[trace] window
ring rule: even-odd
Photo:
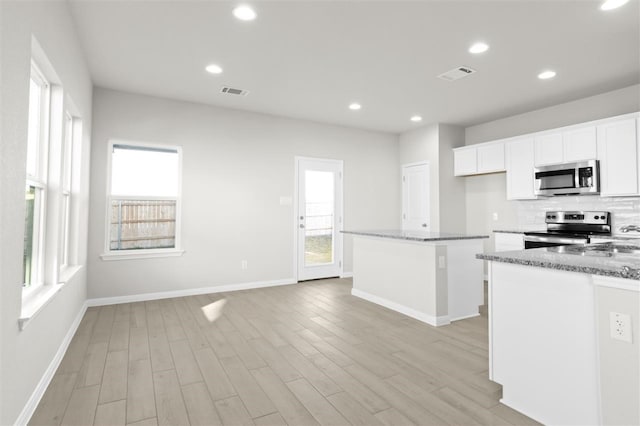
[[[107,253],[142,253],[151,251],[156,253],[177,251],[180,247],[179,239],[180,185],[181,155],[180,149],[137,144],[111,143],[110,147],[111,155],[111,176],[108,206]]]
[[[44,255],[47,182],[48,141],[49,133],[50,103],[50,85],[36,65],[32,63],[29,94],[28,137],[27,142],[27,170],[25,200],[26,200],[23,267],[23,287],[32,289],[44,283]]]

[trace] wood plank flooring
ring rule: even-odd
[[[498,402],[502,387],[488,380],[488,345],[486,309],[480,317],[459,321],[447,326],[435,328],[350,295],[351,279],[331,279],[279,287],[89,308],[61,364],[31,420],[30,425],[436,425],[528,425],[537,423]]]

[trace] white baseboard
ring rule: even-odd
[[[70,327],[55,355],[23,409],[14,424],[19,426],[26,425],[32,416],[46,390],[59,366],[67,350],[69,345],[77,330],[87,309],[88,305],[86,300]]]
[[[340,276],[340,278],[352,278],[353,276],[353,272],[343,272]]]
[[[294,284],[298,282],[293,278],[287,278],[287,279],[264,281],[253,282],[216,286],[162,292],[138,294],[132,295],[111,297],[88,299],[87,306],[101,306],[124,303],[128,303],[146,301],[171,298],[198,295],[260,288]]]
[[[352,295],[385,307],[431,325],[436,326],[446,325],[450,323],[450,320],[448,316],[441,316],[437,317],[426,314],[405,306],[354,288],[351,293]]]

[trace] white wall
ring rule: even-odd
[[[544,217],[540,212],[556,208],[569,209],[588,209],[613,211],[614,225],[630,223],[640,223],[639,198],[566,197],[526,201],[506,201],[506,177],[504,173],[465,177],[466,195],[466,215],[467,233],[491,233],[496,229],[514,229],[535,227],[544,228]],[[640,110],[640,84],[625,88],[527,113],[469,127],[465,129],[465,144],[469,145],[588,121],[632,112]],[[485,245],[485,250],[493,250],[493,236]],[[498,212],[498,221],[493,220],[493,212]]]
[[[640,85],[635,85],[624,88],[553,106],[468,127],[465,130],[465,144],[468,145],[550,129],[633,112],[640,110]]]
[[[280,205],[280,196],[294,197],[294,156],[340,159],[344,161],[344,229],[397,228],[400,222],[400,180],[398,168],[397,136],[389,134],[364,131],[303,121],[100,89],[95,89],[94,110],[89,248],[89,298],[101,298],[276,280],[288,280],[294,277],[294,230],[293,205]],[[104,250],[106,189],[107,143],[112,138],[183,146],[183,187],[182,238],[185,254],[180,257],[137,260],[102,261],[99,257]],[[345,237],[344,271],[351,272],[351,238]],[[241,260],[248,260],[248,270],[241,270]]]
[[[1,91],[0,164],[0,232],[1,237],[0,268],[0,425],[14,424],[54,357],[74,320],[81,311],[86,298],[86,268],[82,269],[22,331],[17,328],[21,309],[21,294],[25,204],[24,192],[26,162],[28,101],[32,34],[36,37],[55,69],[66,92],[74,101],[83,119],[81,183],[77,196],[76,225],[79,232],[78,261],[84,264],[86,260],[86,239],[88,200],[88,166],[90,143],[92,86],[66,2],[2,1],[0,5],[1,17],[0,57]]]
[[[444,232],[465,233],[465,208],[464,181],[453,176],[453,148],[464,145],[464,136],[463,129],[455,126],[435,123],[400,134],[399,139],[399,151],[400,165],[428,161],[430,165],[430,231],[437,232]]]
[[[460,127],[443,124],[439,124],[439,185],[440,197],[439,201],[440,219],[440,231],[444,232],[459,233],[466,233],[466,208],[465,185],[464,179],[454,176],[454,165],[453,148],[459,147],[464,145],[464,129]]]

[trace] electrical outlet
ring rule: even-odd
[[[493,221],[498,221],[498,213],[496,212],[495,211],[492,215]]]
[[[241,263],[241,269],[244,270],[248,269],[248,261],[246,260],[242,260]]]
[[[628,343],[632,343],[631,319],[630,315],[614,312],[610,312],[610,334],[612,339],[620,340]]]

